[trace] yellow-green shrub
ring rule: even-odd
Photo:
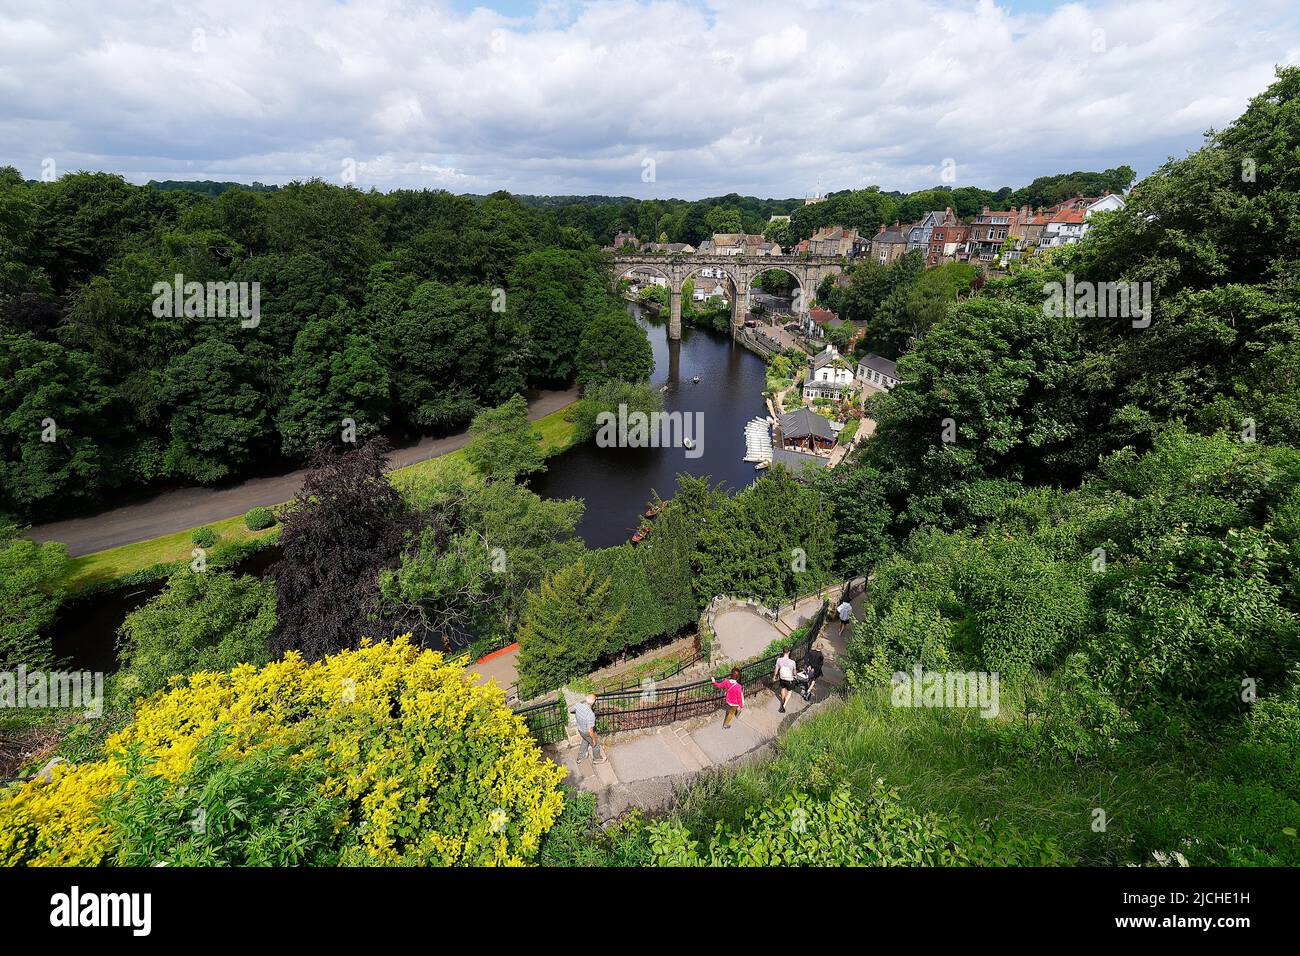
[[[520,719],[505,707],[501,690],[473,685],[461,667],[401,640],[370,644],[308,664],[295,654],[260,668],[245,664],[225,673],[197,673],[141,705],[133,722],[107,741],[107,760],[66,770],[47,786],[27,785],[0,796],[0,863],[115,862],[118,857],[139,859],[138,843],[156,832],[156,821],[115,820],[110,828],[97,810],[126,783],[125,767],[144,762],[148,773],[176,789],[183,775],[199,806],[204,793],[191,772],[206,740],[219,737],[221,761],[237,761],[272,748],[282,749],[286,760],[319,764],[322,791],[344,808],[326,858],[357,865],[431,864],[514,865],[532,862],[542,836],[562,811],[561,769],[543,759]],[[207,814],[221,813],[222,807],[203,808]],[[203,858],[202,846],[186,852]]]
[[[0,866],[28,865],[97,866],[109,851],[109,830],[98,819],[98,811],[108,796],[115,791],[122,775],[121,767],[109,760],[76,767],[64,764],[54,767],[49,782],[42,785],[26,784],[0,791]]]

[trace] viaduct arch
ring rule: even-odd
[[[723,271],[732,279],[736,289],[732,305],[733,324],[743,320],[749,309],[750,288],[755,278],[768,270],[777,269],[789,273],[798,282],[803,295],[796,298],[796,311],[806,314],[809,302],[821,281],[828,275],[839,275],[845,263],[841,258],[787,255],[777,256],[737,256],[688,254],[670,255],[629,252],[614,255],[615,272],[614,283],[633,269],[644,269],[657,272],[667,279],[670,302],[669,339],[681,339],[681,293],[683,283],[704,268]]]

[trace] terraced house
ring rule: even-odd
[[[882,264],[888,264],[902,257],[907,252],[907,232],[911,226],[904,227],[896,220],[891,228],[882,224],[876,236],[871,238],[870,253],[872,257]]]

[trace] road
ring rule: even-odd
[[[58,541],[67,545],[70,555],[75,557],[153,538],[240,515],[255,506],[271,506],[290,500],[301,486],[306,474],[305,469],[274,477],[249,479],[237,485],[220,488],[191,487],[163,493],[144,501],[104,511],[93,515],[35,526],[26,535],[37,542]],[[468,443],[467,431],[439,438],[425,438],[415,444],[394,450],[390,457],[390,469],[399,468],[455,451]],[[577,400],[577,389],[542,391],[529,404],[529,418],[535,421]]]

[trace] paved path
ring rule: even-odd
[[[843,673],[836,660],[845,650],[837,622],[828,622],[816,644],[826,656],[823,676],[810,703],[792,693],[782,714],[777,696],[767,689],[749,696],[741,717],[724,731],[722,710],[710,716],[645,730],[616,735],[602,742],[609,760],[604,763],[576,762],[577,748],[566,741],[543,748],[549,757],[568,771],[567,783],[597,795],[597,817],[602,820],[613,819],[632,807],[655,811],[671,805],[679,792],[697,774],[710,768],[771,753],[776,738],[802,717],[823,707],[843,682]],[[720,633],[723,618],[736,614],[728,626],[735,638],[758,644],[759,651],[785,632],[752,611],[730,611],[717,617]],[[782,614],[782,624],[799,623],[814,615],[821,599],[813,598]]]
[[[802,599],[792,606],[784,605],[778,615],[776,625],[752,606],[737,605],[718,614],[713,623],[715,635],[725,657],[732,661],[745,661],[760,654],[778,637],[786,636],[814,617],[823,600],[818,593]]]
[[[466,670],[474,675],[476,684],[485,684],[492,680],[506,693],[508,706],[514,706],[517,702],[514,698],[518,676],[517,668],[519,651],[518,646],[514,645],[510,649],[492,655],[489,659],[466,666]]]
[[[26,535],[39,542],[52,540],[63,542],[73,557],[150,539],[240,515],[255,506],[273,506],[290,500],[301,486],[307,470],[299,470],[281,476],[250,479],[228,488],[192,487],[163,493],[145,501],[120,507],[89,516],[34,526]],[[389,461],[392,470],[456,451],[468,442],[468,432],[439,438],[425,438],[413,445],[394,450]],[[541,392],[529,405],[529,419],[535,420],[559,410],[577,399],[577,389]]]

